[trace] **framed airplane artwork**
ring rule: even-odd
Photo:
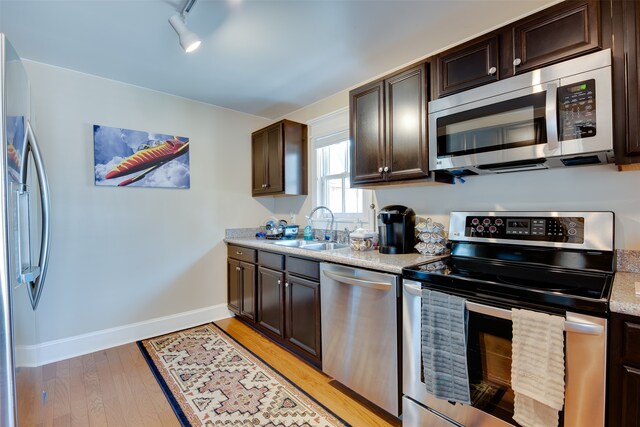
[[[102,186],[155,187],[160,188],[190,188],[189,138],[171,135],[160,134],[98,125],[93,125],[94,143],[94,161],[95,185]]]

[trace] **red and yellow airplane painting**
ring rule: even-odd
[[[138,181],[151,172],[166,163],[188,152],[189,148],[189,142],[182,142],[177,138],[163,141],[157,141],[157,145],[145,145],[135,153],[122,161],[112,169],[105,175],[105,179],[110,179],[120,177],[141,171],[143,172],[134,177],[120,182],[117,186],[125,186]]]

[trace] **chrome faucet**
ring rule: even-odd
[[[329,237],[333,231],[334,221],[335,223],[335,218],[333,213],[328,207],[324,206],[317,206],[317,207],[313,209],[307,217],[309,219],[311,219],[314,213],[319,210],[322,209],[327,210],[331,216],[331,220],[329,228]],[[326,238],[326,233],[325,235],[325,240]]]

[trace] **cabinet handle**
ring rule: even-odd
[[[236,251],[236,255],[243,255],[243,252],[239,251]]]
[[[515,66],[519,66],[521,63],[522,62],[520,58],[515,58],[514,62],[513,60],[513,65]]]
[[[281,286],[281,281],[279,278],[277,282],[279,286],[280,284]]]
[[[387,166],[385,166],[383,170],[385,172],[389,172],[389,167]]]
[[[289,285],[288,281],[286,282],[285,283],[285,287],[288,287]]]
[[[236,268],[236,271],[241,271],[241,269],[238,265]]]
[[[496,73],[497,69],[496,67],[492,67],[488,70],[488,74],[490,75],[494,75]]]
[[[383,173],[383,168],[381,167],[379,167],[378,170],[379,173]]]

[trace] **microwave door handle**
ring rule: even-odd
[[[548,83],[546,86],[546,101],[545,112],[547,131],[547,146],[549,151],[553,152],[559,148],[558,132],[557,103],[557,84],[553,83]]]
[[[29,285],[33,287],[33,297],[31,302],[34,311],[37,307],[42,293],[49,260],[50,244],[50,201],[48,181],[44,167],[43,161],[35,135],[30,123],[27,119],[26,126],[26,142],[24,159],[29,155],[25,152],[29,151],[33,154],[33,158],[40,189],[42,231],[40,252],[38,266],[33,269],[35,273],[32,277],[28,277],[29,281]],[[23,184],[26,184],[28,167],[25,161],[23,168],[21,177]]]

